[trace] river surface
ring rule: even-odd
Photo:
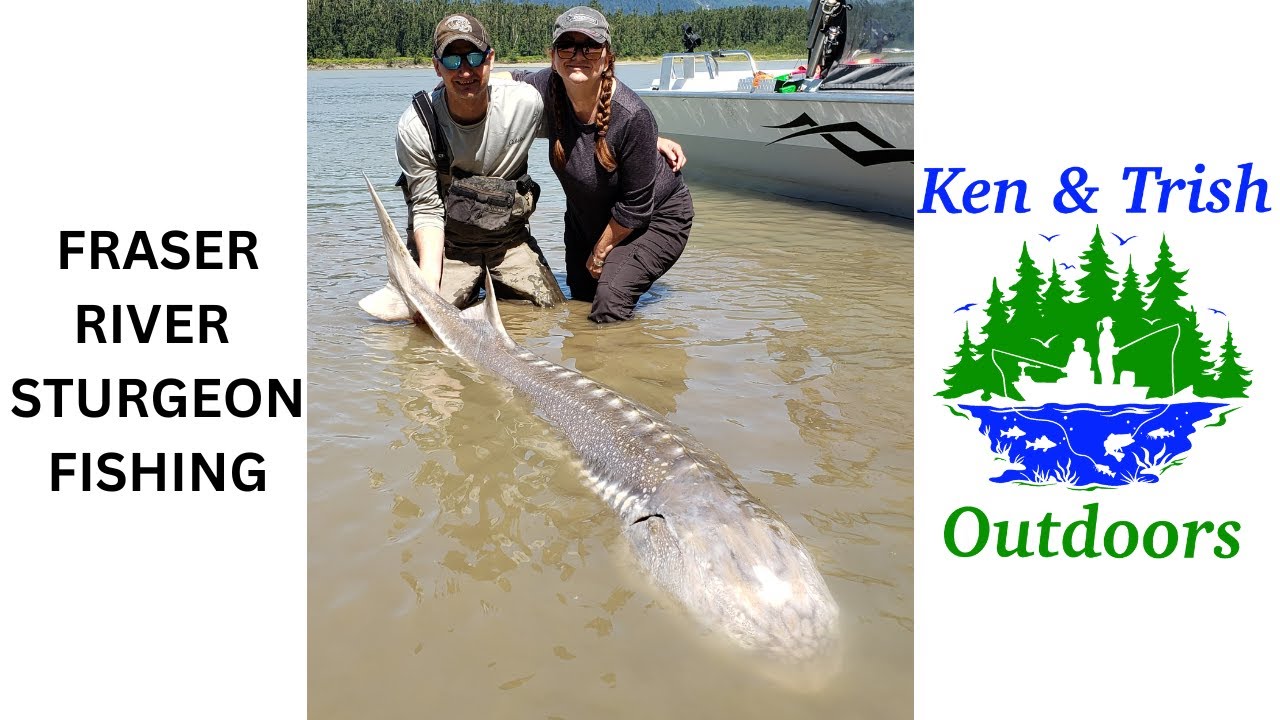
[[[685,255],[645,298],[632,322],[600,327],[586,320],[587,303],[573,302],[549,310],[503,302],[502,315],[510,336],[546,359],[572,367],[664,415],[722,457],[754,495],[780,515],[811,550],[840,608],[844,642],[843,671],[825,689],[801,693],[776,685],[710,639],[628,564],[613,512],[580,484],[568,445],[501,382],[453,357],[419,327],[371,321],[355,303],[384,284],[386,269],[376,217],[359,173],[367,171],[399,226],[406,215],[395,181],[394,124],[415,90],[436,84],[429,69],[308,72],[309,420],[309,711],[311,718],[911,718],[913,685],[912,236],[910,223],[824,205],[692,184],[696,221]],[[535,143],[530,171],[544,188],[533,226],[563,287],[562,191],[547,164],[545,141]],[[619,66],[621,80],[642,88],[656,72],[654,66]]]

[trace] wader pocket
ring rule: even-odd
[[[506,180],[501,178],[482,176],[472,176],[454,179],[445,194],[446,217],[451,221],[489,232],[498,231],[514,226],[524,226],[535,208],[538,191],[536,183],[526,175],[516,180]]]

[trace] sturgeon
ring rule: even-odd
[[[706,629],[721,633],[741,647],[779,662],[771,667],[802,671],[806,687],[823,684],[839,667],[838,608],[811,555],[781,518],[751,495],[724,462],[661,416],[580,373],[544,359],[515,343],[504,330],[487,270],[485,302],[460,311],[427,286],[367,176],[365,180],[378,213],[387,255],[390,284],[360,304],[374,316],[401,317],[406,306],[416,310],[446,349],[506,381],[531,401],[540,415],[561,432],[578,456],[586,487],[614,510],[639,568]],[[787,671],[774,677],[792,681],[798,678]]]

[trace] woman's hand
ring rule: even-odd
[[[687,158],[684,153],[682,147],[677,143],[671,140],[661,137],[657,138],[657,146],[658,150],[666,159],[674,172],[679,172],[687,162]]]
[[[603,248],[597,247],[591,254],[587,261],[587,269],[593,278],[598,280],[601,274],[605,260],[611,248],[607,247]]]

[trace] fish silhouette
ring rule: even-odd
[[[1000,432],[1000,437],[1008,437],[1016,439],[1027,434],[1015,425],[1009,430]]]
[[[1162,428],[1158,428],[1147,433],[1148,438],[1158,439],[1174,437],[1175,433],[1172,431]]]
[[[1104,442],[1104,448],[1105,454],[1113,456],[1117,461],[1122,461],[1124,457],[1122,448],[1126,447],[1134,442],[1133,434],[1111,434]]]
[[[1027,449],[1034,449],[1046,451],[1058,445],[1054,442],[1042,435],[1033,442],[1031,441],[1027,441]]]

